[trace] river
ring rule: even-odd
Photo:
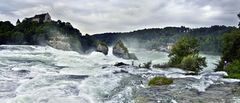
[[[112,66],[117,62],[122,62],[132,64],[132,60],[124,60],[116,57],[111,54],[111,47],[108,55],[106,56],[100,53],[96,52],[86,55],[82,55],[73,51],[64,51],[55,49],[48,46],[14,45],[0,45],[0,103],[156,103],[175,103],[194,102],[198,99],[190,96],[199,96],[198,100],[208,101],[212,101],[212,103],[225,102],[239,103],[240,101],[238,94],[231,92],[226,99],[220,100],[218,101],[217,97],[226,96],[223,94],[234,88],[239,87],[239,80],[228,79],[224,79],[225,72],[213,72],[215,65],[219,60],[220,56],[207,55],[201,54],[207,58],[208,67],[203,70],[200,75],[196,76],[188,75],[184,75],[185,71],[177,68],[163,69],[151,69],[137,68],[138,64],[150,61],[154,64],[159,63],[163,63],[168,61],[167,53],[162,52],[131,49],[129,50],[135,53],[139,60],[133,62],[135,66],[128,66],[118,67]],[[153,76],[165,76],[170,78],[174,78],[174,82],[171,86],[155,87],[148,87],[147,83]],[[207,96],[212,96],[216,98],[210,98]],[[221,88],[219,91],[216,87]]]

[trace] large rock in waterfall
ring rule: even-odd
[[[128,49],[126,48],[122,42],[123,41],[118,41],[114,47],[113,48],[113,53],[112,51],[113,55],[115,55],[117,57],[125,59],[132,59],[137,60],[137,58],[134,53],[129,53]]]
[[[99,52],[100,52],[106,55],[108,54],[108,47],[106,43],[98,41],[97,44],[97,45],[96,51]]]

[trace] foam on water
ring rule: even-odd
[[[5,45],[1,45],[0,50],[0,101],[6,103],[57,103],[79,103],[80,100],[83,103],[118,103],[120,102],[125,103],[134,102],[133,98],[133,91],[139,88],[148,88],[147,81],[148,80],[155,76],[165,76],[171,78],[194,78],[200,81],[186,86],[189,88],[193,88],[199,91],[204,92],[210,85],[220,81],[221,82],[229,81],[221,78],[227,73],[223,72],[215,73],[211,72],[215,62],[219,60],[219,56],[207,56],[208,64],[209,68],[205,69],[200,76],[183,75],[187,72],[177,68],[173,68],[165,70],[159,69],[154,69],[150,70],[142,68],[129,67],[121,68],[112,66],[117,62],[122,62],[131,64],[132,60],[123,60],[112,55],[112,48],[110,48],[109,55],[106,56],[101,53],[96,52],[86,55],[82,55],[73,51],[67,51],[57,50],[48,46]],[[141,50],[130,49],[130,51],[135,52],[139,60],[133,62],[136,65],[152,60],[153,63],[163,63],[168,61],[167,53]],[[138,76],[146,79],[143,84],[139,84],[137,79],[128,79],[133,78]],[[126,73],[121,73],[122,71],[126,71]],[[171,100],[174,103],[177,101]],[[235,82],[240,82],[240,81],[232,81]],[[115,72],[120,72],[120,73],[113,73]]]

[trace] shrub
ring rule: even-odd
[[[185,57],[184,57],[182,61],[181,62],[180,67],[186,70],[193,71],[196,73],[197,73],[201,70],[204,69],[202,68],[207,66],[206,63],[205,59],[207,58],[203,57],[199,57],[198,55],[189,55]]]
[[[224,34],[224,38],[223,39],[224,43],[223,48],[223,55],[222,59],[225,61],[232,62],[235,60],[240,58],[240,29],[236,29],[238,30],[233,30],[232,32]]]
[[[222,54],[223,54],[221,58],[221,61],[220,61],[218,66],[217,67],[216,71],[222,71],[224,70],[225,72],[224,67],[225,63],[223,62],[231,63],[236,60],[240,58],[240,29],[236,29],[234,30],[229,33],[225,33],[223,37],[223,50]]]
[[[233,78],[240,79],[240,59],[238,60],[236,60],[232,63],[228,65],[227,65],[225,69],[228,74],[229,79],[230,78]]]
[[[169,55],[170,59],[168,63],[168,66],[172,67],[176,67],[181,68],[185,70],[194,71],[196,75],[202,68],[207,66],[206,64],[205,57],[199,57],[199,44],[196,38],[190,37],[183,37],[174,44],[172,49]]]
[[[143,63],[143,68],[145,68],[150,69],[151,67],[152,61],[150,61],[146,63]]]
[[[155,77],[151,79],[148,84],[150,86],[155,86],[168,85],[173,83],[173,79],[171,79],[163,77]]]
[[[175,43],[172,48],[169,55],[170,59],[170,62],[168,62],[172,65],[176,65],[180,64],[182,60],[185,56],[197,54],[199,53],[199,45],[197,39],[192,37],[183,37]]]

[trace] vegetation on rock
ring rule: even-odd
[[[231,64],[230,64],[225,67],[225,69],[228,74],[228,78],[233,78],[240,79],[240,59],[238,60],[233,61]]]
[[[144,63],[142,64],[144,65],[139,67],[144,68],[150,69],[152,64],[152,61],[150,61],[146,63]]]
[[[232,62],[237,59],[240,59],[240,29],[235,29],[237,30],[233,30],[232,32],[224,34],[224,36],[223,43],[224,41],[223,48],[223,56],[222,58],[223,60],[228,62]]]
[[[184,57],[181,62],[180,67],[184,69],[184,70],[193,71],[196,73],[197,73],[201,70],[204,69],[202,68],[207,66],[205,60],[207,58],[203,57],[199,57],[198,55],[189,55],[185,57]]]
[[[168,65],[171,67],[178,67],[183,69],[186,70],[195,71],[193,72],[197,73],[203,68],[201,67],[206,67],[206,63],[205,59],[207,58],[203,57],[200,57],[199,54],[199,45],[197,39],[190,37],[183,37],[174,44],[171,50],[169,55],[170,59]]]
[[[163,77],[155,77],[151,79],[148,84],[150,86],[155,86],[168,85],[173,83],[173,79],[171,79]]]
[[[224,34],[223,41],[224,41],[223,48],[223,54],[221,58],[221,60],[216,70],[217,71],[225,71],[227,72],[229,76],[228,77],[232,78],[236,78],[240,79],[240,29],[236,29],[229,33]]]
[[[184,37],[179,40],[173,45],[171,50],[168,56],[170,57],[170,59],[169,64],[175,66],[180,64],[184,57],[189,56],[187,55],[191,55],[198,54],[199,50],[198,49],[199,45],[197,39],[190,37]]]

